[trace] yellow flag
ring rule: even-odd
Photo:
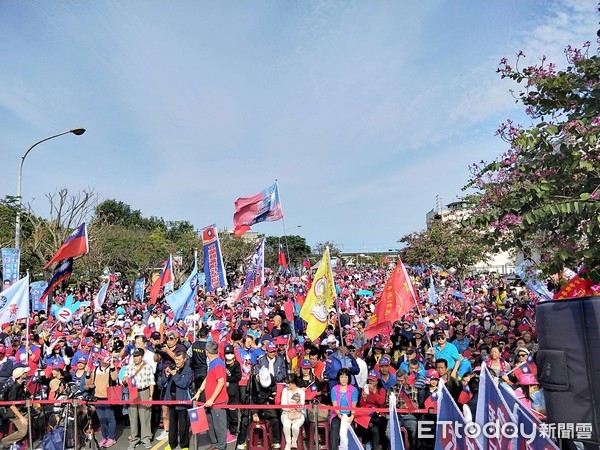
[[[325,330],[327,322],[328,309],[333,305],[336,292],[331,267],[329,248],[327,247],[316,273],[309,291],[300,313],[300,317],[308,323],[307,327],[306,334],[313,341],[319,337]]]

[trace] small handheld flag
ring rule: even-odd
[[[208,431],[209,428],[205,409],[204,407],[196,407],[188,410],[188,414],[190,421],[190,427],[193,434],[196,434]]]

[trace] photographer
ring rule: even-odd
[[[100,365],[92,371],[87,370],[85,385],[89,397],[93,398],[94,396],[99,400],[108,400],[108,387],[113,386],[117,384],[117,372],[113,364],[112,356],[103,356],[99,358]],[[102,404],[104,405],[96,405],[96,410],[101,426],[102,439],[99,444],[100,447],[110,447],[116,444],[116,419],[111,405]]]
[[[166,343],[158,342],[155,345],[155,359],[160,362],[161,372],[159,376],[160,382],[160,386],[164,386],[164,382],[167,378],[167,369],[171,369],[175,367],[175,357],[176,353],[181,352],[186,353],[187,349],[183,344],[179,343],[179,333],[175,330],[169,330],[165,335]],[[169,410],[168,406],[162,405],[163,432],[156,437],[158,441],[165,439],[168,435],[170,427]],[[163,399],[166,393],[165,394],[164,388],[161,393]]]
[[[13,404],[8,409],[7,416],[17,430],[0,440],[0,450],[8,449],[12,444],[18,442],[26,436],[28,431],[28,425],[27,410],[24,404],[18,405]],[[29,369],[20,367],[13,370],[12,375],[14,380],[13,384],[9,387],[6,395],[7,401],[17,402],[26,400],[29,396],[25,388],[25,384],[28,378],[27,373]]]

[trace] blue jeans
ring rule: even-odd
[[[116,438],[116,421],[114,413],[112,406],[108,405],[96,405],[96,411],[100,422],[101,428],[101,433],[103,438],[114,439]]]

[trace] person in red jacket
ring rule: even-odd
[[[367,383],[363,388],[359,401],[359,407],[380,408],[384,407],[386,398],[386,392],[379,380],[379,373],[375,370],[371,370],[368,375]],[[386,438],[385,433],[387,425],[387,421],[384,416],[374,411],[370,416],[370,420],[366,429],[360,424],[360,419],[356,418],[356,423],[360,425],[361,436],[364,444],[371,441],[373,450],[381,450],[383,442]]]

